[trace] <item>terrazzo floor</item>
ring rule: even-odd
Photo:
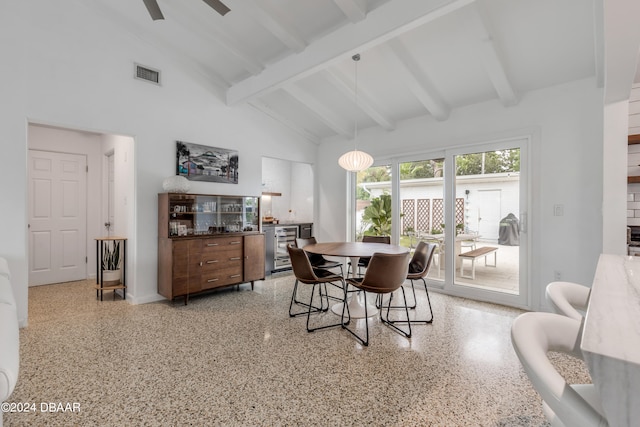
[[[351,335],[337,327],[307,334],[304,317],[290,318],[287,313],[294,277],[286,274],[256,284],[254,292],[246,285],[192,298],[188,304],[164,302],[133,306],[107,293],[103,302],[96,301],[92,282],[75,282],[29,288],[29,326],[21,330],[21,368],[18,383],[10,402],[36,403],[36,411],[3,414],[5,426],[291,426],[544,426],[540,400],[522,370],[510,343],[510,325],[520,310],[431,293],[435,319],[432,325],[416,325],[409,341],[374,319],[370,326],[371,340],[368,349],[359,345]],[[554,355],[553,361],[570,382],[590,382],[583,362],[561,355]],[[80,411],[43,411],[41,405],[68,408],[79,403]],[[330,312],[313,318],[317,322],[334,322],[339,318]],[[418,292],[419,310],[426,301],[424,290]],[[355,325],[363,332],[364,320],[358,320]]]

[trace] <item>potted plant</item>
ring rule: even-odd
[[[103,286],[114,286],[120,284],[121,278],[120,261],[120,241],[112,241],[110,242],[103,242],[102,271]]]

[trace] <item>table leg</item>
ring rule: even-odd
[[[365,299],[364,292],[357,292],[359,293],[351,297],[348,303],[349,314],[353,318],[365,318],[365,306],[364,308]],[[367,317],[371,317],[377,314],[378,310],[374,304],[367,302]],[[353,277],[356,277],[357,269],[357,265],[359,261],[359,257],[349,257],[351,261],[352,273]],[[334,305],[333,305],[331,309],[333,313],[341,316],[343,309],[343,303],[339,303]]]

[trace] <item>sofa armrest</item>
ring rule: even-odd
[[[11,289],[11,285],[6,277],[0,275],[0,309],[0,341],[2,348],[0,352],[0,402],[4,402],[9,398],[15,387],[17,380],[19,369],[19,330],[17,316],[17,310]]]

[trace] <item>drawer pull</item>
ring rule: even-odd
[[[210,264],[220,262],[217,260],[209,260],[205,262],[208,264]]]
[[[237,245],[242,243],[239,241],[233,241],[228,244],[233,245]]]
[[[241,257],[230,257],[229,259],[233,261],[237,260],[241,260]]]
[[[216,243],[207,243],[208,248],[209,247],[213,246],[217,246],[220,244]]]
[[[241,275],[239,274],[235,274],[237,275],[230,275],[229,278],[234,278],[241,277]]]
[[[209,283],[214,282],[219,280],[218,278],[214,278],[212,279],[208,279],[207,282]]]

